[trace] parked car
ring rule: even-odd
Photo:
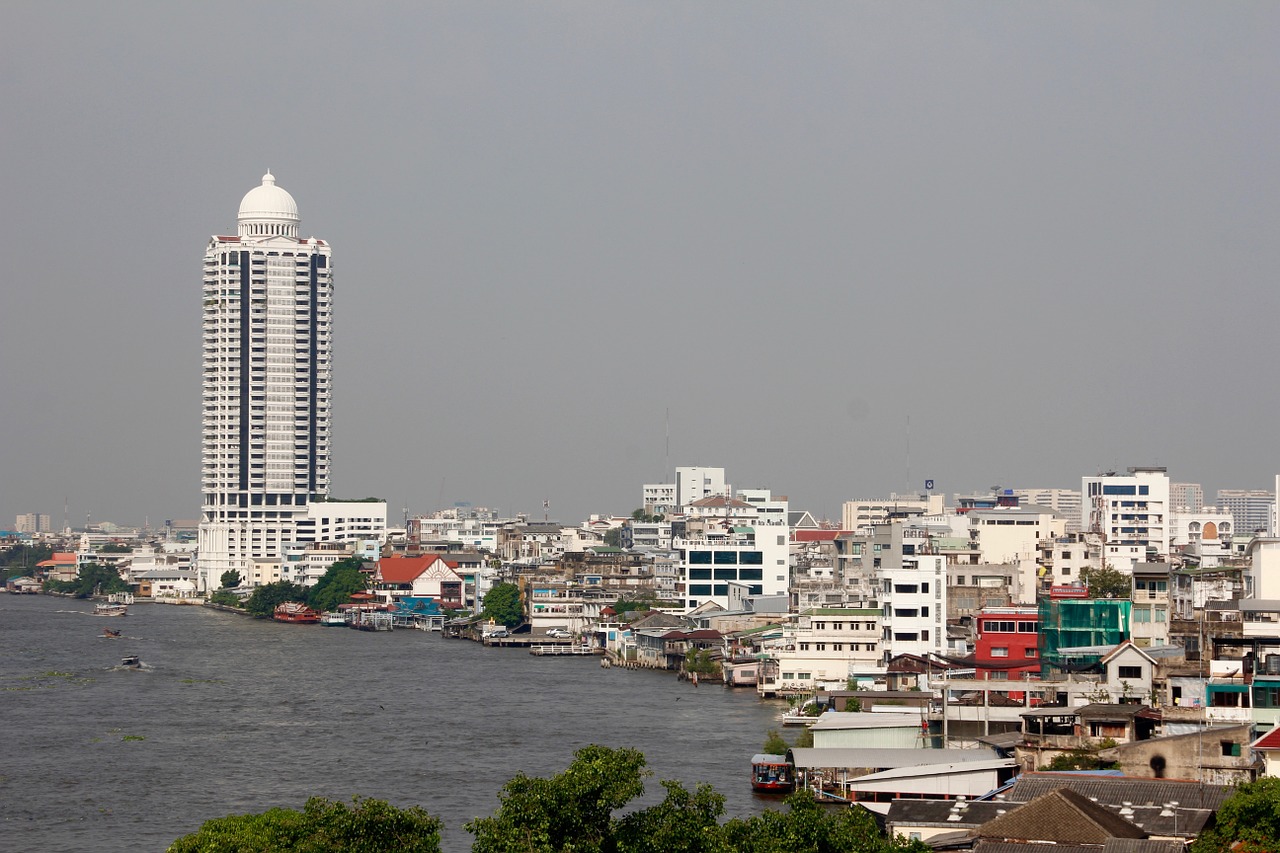
[[[551,628],[546,631],[547,637],[559,639],[567,639],[571,638],[571,634],[567,629],[559,628]]]
[[[498,627],[484,632],[483,636],[487,638],[504,638],[509,636],[509,631],[503,627]]]

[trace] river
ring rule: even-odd
[[[1,848],[48,851],[159,851],[208,819],[280,806],[299,808],[310,795],[348,801],[355,795],[384,799],[398,806],[419,805],[443,820],[444,851],[469,850],[465,821],[494,812],[500,787],[517,772],[543,777],[565,769],[575,749],[591,743],[639,748],[653,772],[642,804],[661,799],[660,779],[710,783],[726,797],[727,816],[746,816],[778,804],[749,790],[749,758],[761,748],[767,728],[777,728],[781,706],[744,691],[680,682],[670,673],[601,668],[595,658],[547,658],[411,630],[372,634],[345,629],[276,624],[200,607],[135,604],[124,618],[95,617],[90,602],[55,597],[0,595],[0,724],[6,742],[0,769]],[[138,655],[148,668],[133,672],[116,666],[125,655]],[[103,638],[103,627],[122,630],[121,639]]]

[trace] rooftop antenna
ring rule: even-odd
[[[909,495],[911,488],[911,475],[910,452],[910,417],[908,413],[906,417],[906,488]]]
[[[671,471],[670,460],[670,437],[669,406],[665,410],[665,457],[662,481],[666,482],[666,478]],[[1277,480],[1280,481],[1280,476]]]

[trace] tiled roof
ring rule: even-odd
[[[792,541],[799,542],[826,542],[833,541],[841,535],[841,531],[837,530],[817,529],[799,529],[792,532]]]
[[[984,824],[974,832],[976,837],[1008,840],[1039,841],[1073,844],[1104,844],[1109,837],[1139,839],[1147,838],[1147,833],[1124,818],[1084,796],[1064,787],[1045,794]]]
[[[1276,727],[1252,743],[1252,748],[1265,750],[1272,749],[1280,750],[1280,727]]]
[[[411,583],[416,579],[433,563],[439,558],[437,554],[416,557],[409,557],[395,556],[385,557],[379,562],[378,575],[382,582],[397,584]]]

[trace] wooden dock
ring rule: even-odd
[[[541,656],[593,656],[598,654],[598,650],[588,647],[564,643],[554,644],[530,644],[530,654]]]

